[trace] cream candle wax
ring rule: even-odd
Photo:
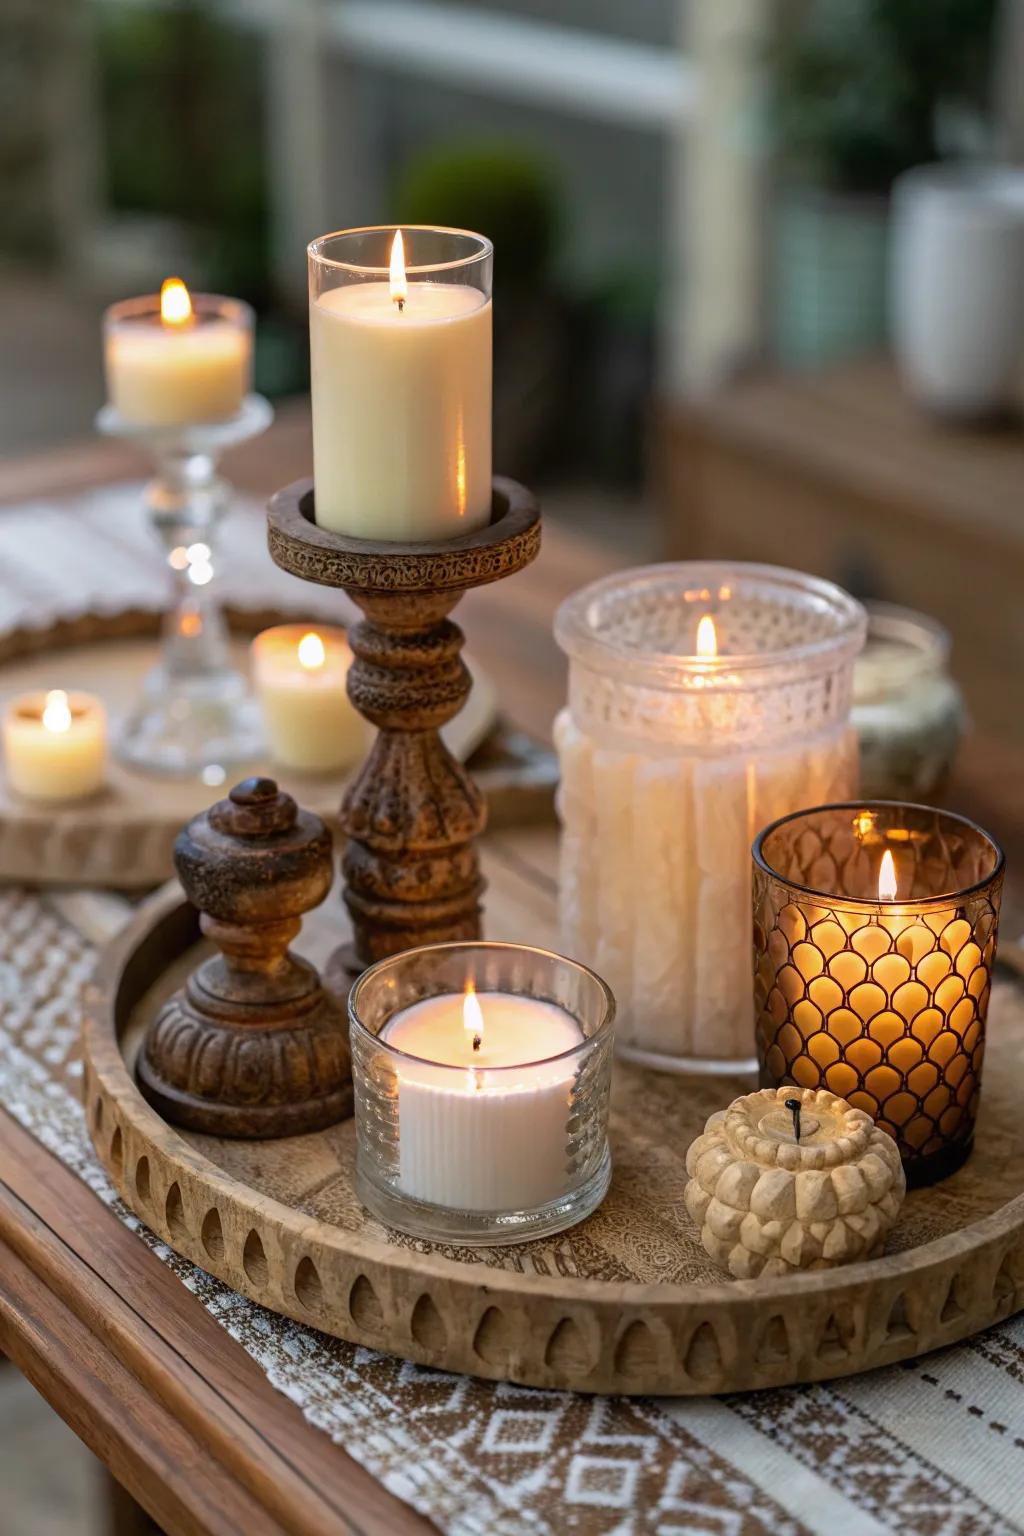
[[[333,532],[366,539],[422,541],[448,538],[480,528],[489,520],[491,505],[491,243],[465,232],[411,228],[356,230],[323,237],[309,246],[311,374],[316,521]]]
[[[76,800],[94,793],[103,785],[106,768],[106,719],[101,701],[88,694],[53,690],[44,694],[28,694],[12,700],[5,714],[3,732],[6,774],[10,787],[21,796],[42,801]]]
[[[230,418],[238,412],[250,385],[253,319],[251,308],[239,301],[214,295],[191,295],[179,278],[165,280],[160,294],[126,301],[110,307],[104,321],[106,380],[109,400],[124,421],[138,426],[173,427]]]
[[[303,625],[279,625],[260,633],[252,643],[253,678],[272,755],[277,764],[300,771],[326,772],[352,765],[361,757],[366,743],[366,727],[347,696],[347,677],[353,656],[343,630],[324,626],[314,631]]]
[[[487,1211],[527,1209],[557,1198],[568,1186],[566,1132],[574,1073],[573,1062],[559,1058],[582,1043],[582,1031],[565,1011],[553,1004],[503,993],[476,994],[471,988],[464,994],[448,994],[424,999],[399,1013],[384,1030],[381,1038],[411,1059],[401,1062],[398,1073],[400,1184],[407,1195],[442,1206]],[[442,1069],[455,1066],[465,1070],[454,1074]]]

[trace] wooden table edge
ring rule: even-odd
[[[337,1536],[405,1536],[435,1529],[427,1520],[393,1496],[329,1437],[306,1422],[297,1406],[271,1385],[258,1365],[161,1261],[70,1171],[0,1109],[0,1347],[143,1508],[173,1536]]]

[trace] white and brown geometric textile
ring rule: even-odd
[[[454,1536],[635,1536],[708,1533],[712,1536],[871,1536],[892,1532],[921,1536],[1024,1536],[1024,1316],[961,1345],[910,1364],[825,1385],[720,1399],[614,1400],[542,1392],[428,1371],[336,1340],[264,1311],[164,1248],[119,1201],[95,1158],[77,1095],[80,992],[96,958],[86,933],[95,930],[97,906],[10,889],[0,892],[0,1093],[9,1112],[80,1177],[145,1241],[314,1424],[340,1443],[388,1488]]]

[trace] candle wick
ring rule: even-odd
[[[472,1042],[472,1048],[474,1052],[478,1052],[481,1048],[482,1044],[482,1038],[480,1034],[474,1034]]]
[[[399,312],[402,313],[404,312],[405,302],[404,298],[399,297],[396,300]]]
[[[798,1144],[800,1140],[801,1128],[800,1122],[801,1116],[801,1102],[795,1098],[785,1100],[785,1106],[791,1113],[793,1119],[795,1140]]]

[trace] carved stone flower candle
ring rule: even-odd
[[[853,802],[797,812],[764,829],[754,844],[754,951],[757,1043],[762,1084],[828,1088],[871,1116],[899,1147],[911,1186],[930,1183],[958,1169],[970,1152],[979,1102],[987,1007],[996,946],[1004,857],[991,837],[966,819],[934,808],[887,802]]]
[[[738,1279],[835,1266],[879,1254],[899,1211],[907,1186],[895,1141],[877,1129],[869,1116],[826,1090],[783,1088],[762,1090],[736,1099],[727,1109],[712,1116],[688,1152],[685,1203],[709,1255]]]

